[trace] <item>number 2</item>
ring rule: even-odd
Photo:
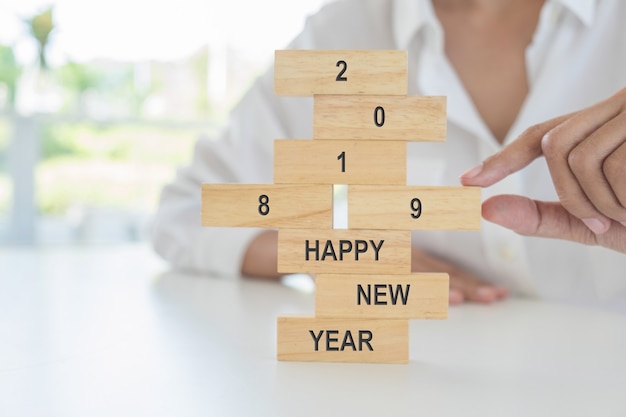
[[[336,78],[336,81],[347,81],[347,77],[344,76],[345,71],[346,73],[347,68],[347,64],[345,61],[341,60],[339,61],[337,61],[336,66],[338,67],[342,67]]]

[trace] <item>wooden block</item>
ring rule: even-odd
[[[278,273],[322,273],[326,272],[341,273],[373,273],[406,274],[410,273],[411,263],[411,240],[410,231],[358,230],[334,229],[329,230],[307,229],[283,229],[278,231]]]
[[[428,230],[476,230],[480,229],[481,213],[481,192],[479,187],[431,187],[409,186],[384,186],[352,185],[348,188],[348,227],[355,229]]]
[[[350,362],[375,363],[407,363],[409,359],[409,325],[408,320],[360,319],[348,319],[280,316],[277,320],[277,360],[289,361]]]
[[[313,139],[320,139],[397,140],[412,141],[445,141],[446,137],[447,118],[446,113],[446,98],[438,96],[362,96],[315,95],[314,102]]]
[[[407,64],[407,51],[394,50],[277,50],[275,54],[274,73],[274,87],[276,95],[297,96],[311,96],[315,94],[361,94],[384,95],[406,95],[408,87]]]
[[[337,184],[406,184],[406,143],[397,141],[331,141],[299,140],[275,140],[274,145],[274,183],[304,183]]]
[[[446,319],[448,314],[449,294],[449,276],[445,273],[414,273],[407,275],[373,275],[319,274],[315,275],[316,293],[316,302],[315,307],[316,317],[376,318],[431,319]]]
[[[202,184],[202,226],[277,228],[281,227],[294,228],[332,228],[333,220],[333,185],[263,184]]]

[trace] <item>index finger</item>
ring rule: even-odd
[[[462,185],[471,186],[487,187],[501,180],[509,175],[522,169],[527,166],[534,160],[542,155],[542,140],[545,135],[554,128],[577,113],[566,114],[530,127],[523,132],[516,140],[504,148],[499,152],[491,156],[475,167],[467,171],[459,177]]]

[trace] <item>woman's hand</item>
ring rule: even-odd
[[[626,88],[610,98],[583,110],[547,121],[527,129],[516,141],[461,176],[461,182],[465,185],[486,187],[525,167],[539,156],[544,156],[559,198],[559,202],[541,202],[518,196],[505,195],[493,197],[483,203],[483,218],[513,230],[521,234],[566,239],[588,244],[599,245],[626,253]]]
[[[450,280],[449,303],[453,305],[468,301],[483,303],[489,303],[501,300],[508,296],[508,291],[506,288],[487,283],[475,277],[471,274],[452,265],[431,256],[416,248],[412,248],[412,272],[445,272],[449,274]]]

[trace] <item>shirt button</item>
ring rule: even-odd
[[[514,261],[515,259],[515,253],[512,247],[508,244],[504,244],[500,249],[499,253],[500,257],[503,261],[510,262]]]

